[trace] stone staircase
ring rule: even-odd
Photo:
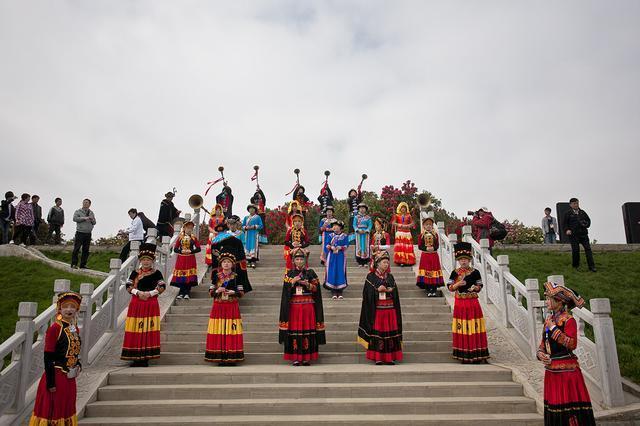
[[[144,369],[128,368],[110,373],[107,385],[99,389],[98,400],[88,405],[81,424],[94,425],[137,424],[188,425],[223,424],[381,424],[395,421],[404,424],[534,425],[542,422],[534,401],[524,396],[522,386],[513,382],[510,370],[490,365],[461,365],[451,360],[451,310],[444,298],[428,298],[415,285],[415,275],[411,268],[391,267],[399,287],[403,313],[404,343],[404,363],[394,366],[376,366],[365,359],[364,349],[355,342],[360,310],[362,289],[367,269],[358,267],[353,258],[348,261],[349,288],[344,293],[345,300],[330,300],[330,292],[323,292],[327,343],[320,347],[320,360],[311,367],[291,367],[282,360],[282,346],[277,343],[277,327],[284,265],[281,246],[267,246],[262,249],[258,268],[249,272],[254,291],[241,300],[246,361],[237,367],[219,367],[205,363],[203,358],[207,323],[212,301],[207,294],[208,280],[194,290],[190,301],[177,301],[166,315],[162,325],[162,354],[157,366]],[[319,246],[314,246],[309,263],[322,279],[324,271],[319,265]]]

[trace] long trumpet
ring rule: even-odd
[[[258,189],[260,188],[258,179],[259,173],[259,166],[257,165],[256,164],[253,168],[255,172],[251,180],[255,180],[256,182],[256,188]]]
[[[198,194],[194,194],[189,197],[188,202],[189,206],[195,210],[201,208],[199,209],[203,209],[206,213],[210,215],[211,213],[203,206],[204,202],[204,201],[203,197]]]

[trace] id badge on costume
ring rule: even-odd
[[[303,290],[301,286],[296,286],[295,294],[298,296],[304,295],[303,294]]]
[[[386,293],[384,292],[380,292],[378,293],[379,295],[379,300],[386,300]]]
[[[228,293],[224,292],[221,295],[221,300],[225,301],[229,300],[229,296]]]

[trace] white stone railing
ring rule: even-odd
[[[514,341],[529,358],[535,359],[537,349],[542,336],[543,320],[545,313],[545,303],[540,298],[538,279],[526,279],[524,284],[509,271],[509,257],[501,254],[496,259],[490,255],[488,240],[481,240],[479,244],[471,237],[471,226],[464,226],[462,240],[471,243],[474,266],[480,271],[484,285],[484,291],[480,293],[482,302],[490,306],[495,319],[504,327],[508,328]],[[621,380],[609,299],[590,299],[591,312],[587,308],[574,309],[572,313],[578,324],[579,344],[574,352],[578,357],[584,374],[600,393],[592,396],[605,407],[617,407],[625,404]],[[454,234],[447,236],[444,231],[444,222],[437,223],[440,240],[439,253],[444,274],[448,277],[455,266],[453,247],[458,237]],[[585,334],[586,323],[593,327],[594,341],[590,340]],[[564,284],[563,276],[549,276],[548,280],[557,284]]]
[[[54,284],[52,305],[37,316],[38,306],[35,302],[19,302],[18,314],[19,320],[16,324],[15,333],[0,345],[0,359],[11,356],[11,360],[0,372],[0,416],[20,414],[33,401],[38,382],[44,370],[44,344],[46,331],[55,319],[57,313],[56,304],[58,295],[70,290],[70,280],[55,280]],[[109,276],[96,288],[90,283],[81,283],[80,288],[82,303],[78,318],[82,342],[81,362],[86,366],[94,362],[107,346],[115,333],[123,326],[130,297],[126,289],[126,282],[132,271],[136,269],[138,264],[139,242],[133,241],[129,258],[123,263],[118,259],[111,259]],[[176,256],[172,249],[181,229],[181,224],[177,223],[172,237],[163,237],[161,243],[157,246],[156,267],[162,272],[168,284],[175,264]],[[147,240],[156,243],[157,230],[152,228],[148,230]],[[195,211],[194,220],[199,228],[199,211]],[[192,216],[186,213],[185,217],[188,221]]]

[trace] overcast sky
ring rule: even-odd
[[[301,168],[301,182],[315,199],[328,168],[333,193],[343,199],[364,172],[370,176],[363,188],[379,192],[384,184],[400,185],[407,178],[442,199],[444,206],[459,216],[486,204],[499,219],[517,219],[538,226],[545,207],[577,195],[592,219],[591,236],[601,242],[624,242],[621,204],[639,200],[637,166],[640,155],[640,1],[462,1],[260,1],[0,1],[0,139],[4,156],[0,168],[1,191],[39,193],[46,212],[55,196],[63,196],[68,220],[66,234],[74,233],[69,217],[85,196],[91,198],[98,223],[94,236],[113,234],[130,223],[126,211],[135,206],[155,220],[163,193],[177,187],[176,204],[185,210],[189,194],[204,192],[206,181],[218,176],[217,167],[223,164],[241,215],[255,186],[250,180],[254,163],[261,166],[260,180],[271,208],[283,202],[295,179],[292,169]],[[210,192],[206,206],[214,203]]]

